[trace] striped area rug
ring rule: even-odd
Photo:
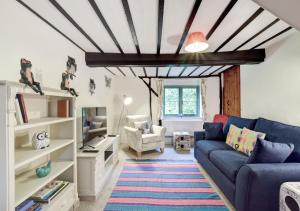
[[[124,168],[112,193],[104,210],[107,211],[177,211],[222,211],[228,210],[221,199],[210,185],[205,177],[201,174],[197,165],[194,161],[190,160],[128,160],[125,164]]]

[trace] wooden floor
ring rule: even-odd
[[[133,150],[129,150],[127,146],[123,146],[119,152],[119,163],[115,168],[112,174],[111,179],[107,184],[104,189],[100,194],[100,196],[98,200],[94,202],[86,201],[80,201],[80,204],[76,211],[100,211],[104,209],[106,202],[109,198],[112,191],[119,177],[119,175],[123,167],[124,162],[128,159],[136,159],[136,154]],[[159,150],[155,151],[144,152],[142,156],[143,159],[194,159],[193,150],[186,152],[177,152],[170,146],[166,147],[164,153],[161,153]],[[208,176],[208,178],[212,186],[214,187],[229,209],[234,211],[231,205],[211,180]],[[206,177],[207,175],[203,169],[199,166]]]

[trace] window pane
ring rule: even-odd
[[[165,88],[165,93],[164,97],[165,101],[164,110],[165,115],[175,115],[179,114],[179,89],[177,88]]]
[[[183,88],[182,91],[182,113],[185,115],[197,115],[197,89],[195,88]]]

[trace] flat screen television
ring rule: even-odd
[[[107,118],[106,107],[83,107],[82,110],[82,133],[83,145],[94,145],[107,135]]]

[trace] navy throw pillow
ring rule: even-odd
[[[210,140],[224,140],[223,125],[222,123],[211,123],[205,122],[203,126],[203,127],[205,131],[205,139]]]
[[[255,163],[283,163],[289,156],[293,151],[294,149],[294,145],[290,143],[291,144],[281,143],[276,143],[264,140],[262,140],[258,139],[255,145],[254,149],[247,162],[248,164]]]

